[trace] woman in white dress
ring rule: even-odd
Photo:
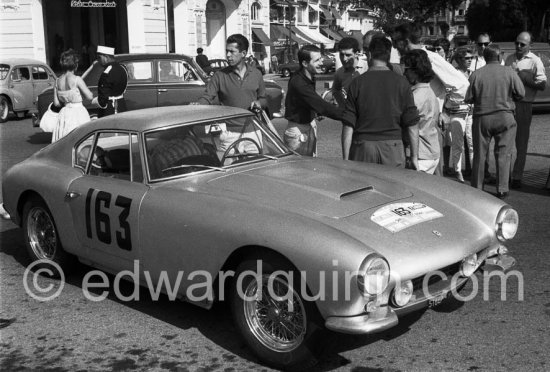
[[[58,140],[80,125],[81,125],[91,120],[88,112],[82,103],[83,97],[88,100],[92,99],[93,95],[81,77],[74,74],[78,67],[79,58],[77,54],[74,50],[70,49],[62,53],[60,60],[60,64],[64,72],[57,80],[54,89],[54,105],[63,107],[59,113],[57,125],[52,134],[52,143]]]

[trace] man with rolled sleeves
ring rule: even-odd
[[[91,101],[99,108],[98,116],[99,118],[121,112],[126,111],[126,107],[123,95],[126,89],[128,80],[126,69],[113,59],[115,51],[113,47],[97,46],[97,52],[98,62],[105,68],[100,77],[98,84],[98,96]]]
[[[544,90],[546,85],[546,76],[544,66],[540,58],[530,51],[532,37],[529,32],[523,31],[517,37],[515,43],[516,49],[516,53],[511,55],[506,58],[505,65],[510,66],[516,71],[525,88],[525,97],[520,101],[516,103],[516,111],[515,116],[517,124],[517,131],[515,141],[517,155],[514,164],[511,179],[511,187],[515,189],[520,188],[525,164],[532,118],[532,104],[538,90]]]

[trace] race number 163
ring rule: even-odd
[[[90,188],[87,192],[85,209],[86,229],[87,238],[93,239],[94,231],[98,240],[106,244],[111,244],[113,239],[110,215],[105,211],[110,209],[112,196],[109,192],[101,191]],[[114,237],[119,248],[130,251],[132,247],[130,226],[127,220],[130,210],[132,199],[120,195],[116,197],[114,205],[121,208],[118,218],[118,222],[115,222],[115,230]],[[92,204],[94,208],[94,219],[92,222],[91,214]]]

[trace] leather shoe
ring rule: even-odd
[[[522,186],[521,180],[513,179],[512,178],[510,185],[511,188],[514,189],[520,189]]]
[[[463,183],[465,182],[463,175],[461,172],[456,172],[456,178],[458,182]]]
[[[496,197],[500,199],[504,199],[508,197],[509,196],[509,192],[497,192],[495,195]]]

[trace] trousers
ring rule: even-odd
[[[484,175],[485,171],[485,163],[491,139],[495,139],[494,152],[496,168],[497,192],[508,192],[512,153],[513,151],[517,125],[514,116],[511,112],[498,112],[493,114],[478,116],[474,116],[472,130],[473,138],[474,156],[472,174],[471,185],[479,189],[483,188]]]
[[[516,151],[512,175],[512,179],[517,180],[521,180],[523,176],[523,172],[525,167],[528,144],[530,133],[530,129],[532,118],[532,102],[520,102],[516,102],[516,110],[515,117],[517,124],[517,131],[515,141]]]

